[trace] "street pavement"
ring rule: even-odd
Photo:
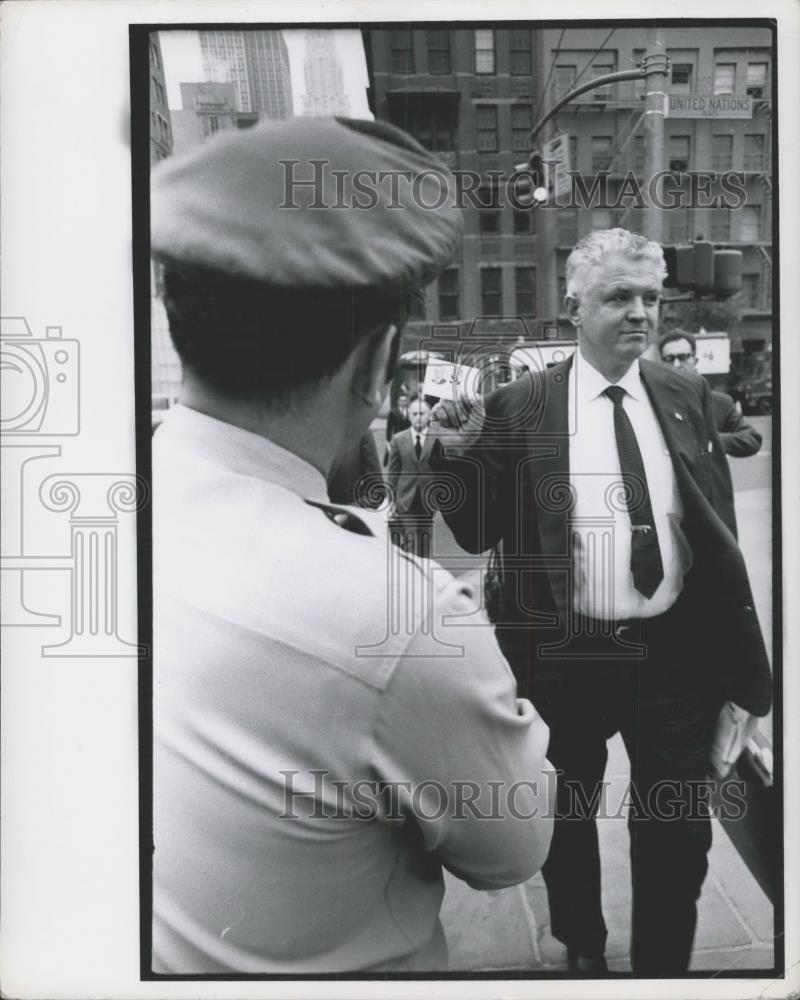
[[[566,970],[566,950],[550,933],[546,890],[540,873],[523,885],[493,892],[477,892],[448,874],[442,918],[449,944],[451,970],[559,973]],[[691,971],[767,970],[773,967],[773,912],[771,904],[739,856],[719,823],[714,819],[708,874],[699,903],[699,916]],[[757,610],[770,652],[772,639],[772,526],[771,493],[772,444],[770,416],[748,418],[764,437],[761,453],[749,458],[731,460],[740,543],[748,566]],[[627,825],[623,815],[598,821],[603,874],[603,907],[609,931],[607,954],[611,972],[630,973],[630,919],[631,897]],[[460,549],[439,516],[434,527],[433,556],[457,575],[469,574],[476,579],[484,557],[469,556]],[[606,774],[608,803],[620,803],[629,775],[629,765],[621,738],[609,740],[609,760]],[[761,721],[760,729],[771,738],[771,717]],[[383,454],[382,426],[376,425],[379,450]]]

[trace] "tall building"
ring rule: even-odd
[[[205,80],[213,82],[226,82],[234,85],[237,101],[237,111],[252,112],[274,120],[286,119],[292,116],[292,98],[288,51],[280,31],[240,30],[199,31],[199,37]]]
[[[478,204],[466,208],[466,232],[460,256],[425,293],[424,318],[428,323],[458,323],[464,328],[479,318],[482,328],[504,337],[518,334],[521,320],[534,337],[573,336],[563,309],[565,262],[574,243],[591,230],[617,225],[642,232],[644,211],[619,197],[627,173],[646,184],[643,121],[645,80],[617,83],[588,91],[565,106],[535,138],[536,146],[561,133],[585,191],[604,184],[609,197],[596,196],[584,207],[553,207],[519,211],[497,188],[530,151],[532,124],[578,83],[640,64],[647,48],[648,28],[580,27],[529,30],[500,23],[494,28],[365,30],[376,116],[403,127],[455,169],[476,171],[480,177]],[[772,92],[772,35],[767,29],[690,26],[661,29],[670,63],[668,117],[665,121],[663,170],[672,172],[673,187],[687,191],[691,173],[741,172],[745,196],[739,207],[681,205],[665,211],[664,243],[687,242],[701,235],[719,248],[743,252],[742,328],[732,344],[733,350],[755,350],[771,341]]]
[[[375,115],[406,130],[453,169],[476,172],[482,179],[478,190],[471,195],[476,204],[465,211],[465,234],[458,257],[425,292],[424,301],[407,327],[406,345],[427,333],[429,323],[469,325],[478,318],[483,335],[507,338],[535,332],[537,317],[537,238],[534,231],[535,213],[530,210],[513,211],[503,198],[497,182],[498,175],[512,176],[515,164],[525,160],[530,150],[529,136],[538,102],[534,30],[499,25],[495,28],[365,29],[364,36],[371,73]]]
[[[159,295],[161,282],[161,267],[152,260],[150,269],[151,289],[151,373],[154,408],[168,405],[176,399],[180,387],[181,375],[180,363],[171,344],[165,311]],[[150,104],[150,167],[172,154],[174,146],[170,112],[168,106],[162,54],[157,32],[150,32],[149,39]]]
[[[157,32],[152,32],[149,37],[150,128],[150,166],[170,155],[173,148],[173,142],[167,98],[162,55]]]
[[[237,111],[237,99],[235,87],[232,83],[200,82],[200,83],[180,83],[182,109],[170,111],[172,124],[174,149],[176,153],[181,153],[221,131],[246,127],[256,123],[259,115]]]
[[[329,29],[316,29],[305,32],[306,49],[304,69],[306,92],[303,98],[303,114],[320,116],[337,115],[350,115],[350,103],[344,88],[342,69],[335,42],[335,32]]]

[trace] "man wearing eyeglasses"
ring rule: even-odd
[[[762,443],[762,435],[745,421],[737,405],[730,395],[717,391],[711,391],[715,421],[724,451],[728,456],[740,458],[757,454]],[[697,366],[696,341],[693,334],[681,331],[672,331],[661,338],[659,342],[659,351],[661,359],[664,363],[685,371],[695,372]]]

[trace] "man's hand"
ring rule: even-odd
[[[440,400],[431,411],[427,432],[439,440],[447,453],[457,455],[468,450],[479,438],[485,422],[486,416],[483,400],[479,396],[472,399],[460,398],[456,401]]]
[[[757,717],[752,715],[732,701],[728,701],[722,708],[717,723],[710,755],[712,776],[723,779],[728,775],[744,749],[750,737],[757,726]]]

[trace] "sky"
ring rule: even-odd
[[[198,35],[198,31],[160,31],[159,36],[163,59],[168,105],[171,110],[181,110],[180,83],[200,82],[204,79]],[[343,73],[344,88],[350,99],[350,113],[352,117],[372,119],[367,100],[368,77],[360,32],[356,29],[332,29]],[[302,114],[302,99],[305,92],[304,68],[305,48],[305,28],[281,31],[288,48],[294,113],[298,115]]]

